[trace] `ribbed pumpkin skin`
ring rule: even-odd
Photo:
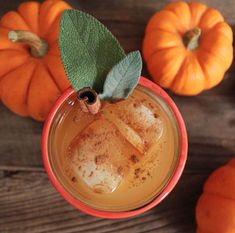
[[[63,66],[61,62],[58,47],[58,37],[60,17],[62,12],[66,9],[72,8],[66,2],[58,0],[46,0],[41,4],[37,2],[25,2],[20,5],[17,11],[10,11],[3,16],[0,21],[0,101],[12,111],[22,116],[29,116],[40,121],[44,120],[54,102],[58,97],[69,85],[69,83],[64,72]],[[49,48],[48,53],[42,58],[36,58],[31,55],[28,47],[20,43],[13,43],[8,38],[8,32],[11,30],[25,30],[30,31],[36,34],[41,38],[47,41]]]
[[[208,179],[205,184],[203,193],[199,199],[196,208],[196,219],[198,227],[197,233],[235,233],[235,158],[226,165],[221,167],[212,173],[212,174]]]
[[[233,37],[232,31],[229,25],[224,22],[224,18],[217,10],[210,8],[203,4],[194,2],[190,3],[182,2],[176,2],[168,5],[163,9],[152,16],[147,25],[144,38],[142,52],[147,65],[148,70],[154,81],[163,87],[169,89],[175,93],[181,95],[194,95],[198,94],[204,90],[212,88],[221,82],[227,69],[230,67],[233,59],[233,49],[232,45]],[[199,39],[199,46],[193,50],[188,50],[183,42],[183,34],[197,27],[201,29],[201,35]]]

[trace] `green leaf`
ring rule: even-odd
[[[72,9],[73,10],[65,10],[61,18],[59,38],[59,46],[62,60],[67,76],[73,87],[76,91],[84,87],[90,87],[99,92],[101,92],[107,75],[111,68],[125,56],[124,51],[117,40],[107,28],[92,16],[83,12]]]
[[[126,57],[113,67],[110,72],[109,72],[105,82],[104,87],[103,93],[99,95],[100,99],[103,100],[112,100],[110,101],[125,99],[131,94],[133,90],[136,86],[140,77],[142,68],[142,61],[141,56],[139,51],[135,51],[130,53],[126,56]]]

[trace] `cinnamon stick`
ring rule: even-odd
[[[95,90],[92,89],[88,87],[87,87],[80,89],[78,92],[78,96],[77,98],[81,108],[83,112],[89,112],[94,115],[98,113],[101,107],[101,103],[98,95]]]

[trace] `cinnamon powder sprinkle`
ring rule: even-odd
[[[139,178],[139,177],[141,170],[140,168],[136,168],[134,172],[135,178]]]
[[[157,118],[159,117],[159,115],[155,113],[154,112],[154,117]]]
[[[101,145],[102,142],[100,141],[96,142],[94,145],[95,147]]]
[[[146,171],[145,169],[137,168],[134,170],[134,177],[135,179],[142,178],[140,179],[144,180],[147,178],[143,175],[147,172]]]
[[[98,155],[95,157],[95,161],[96,165],[98,165],[102,164],[107,160],[107,156],[105,155]]]
[[[71,181],[74,182],[76,182],[76,177],[72,177]]]
[[[118,174],[123,176],[124,174],[124,170],[122,166],[119,166],[117,170]]]
[[[152,109],[154,109],[154,107],[152,103],[150,101],[149,103],[149,107]]]
[[[84,178],[86,174],[86,170],[84,170],[82,174],[82,175]]]
[[[92,176],[94,172],[92,170],[90,174],[88,177],[92,177]]]
[[[133,156],[132,154],[130,158],[131,162],[133,162],[135,164],[139,162],[139,160],[137,156],[133,154]]]

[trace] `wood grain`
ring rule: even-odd
[[[92,217],[81,213],[73,208],[65,202],[53,188],[44,172],[31,172],[25,171],[17,172],[1,171],[0,176],[0,226],[1,232],[34,233],[48,232],[55,233],[62,232],[64,233],[81,232],[146,232],[150,231],[161,232],[169,232],[173,233],[180,232],[194,232],[194,221],[192,221],[194,213],[194,207],[198,196],[201,191],[201,186],[207,175],[195,174],[185,174],[176,188],[165,201],[156,208],[140,216],[124,220],[106,220]]]
[[[150,211],[137,217],[124,220],[107,220],[95,218],[84,214],[76,210],[61,198],[49,182],[42,165],[40,143],[42,124],[27,118],[21,118],[12,113],[0,103],[0,233],[60,233],[95,232],[114,232],[135,233],[142,232],[169,233],[195,233],[194,214],[195,204],[201,192],[204,181],[213,170],[226,162],[235,155],[235,64],[233,63],[221,85],[196,97],[179,97],[169,92],[181,111],[187,125],[189,140],[189,153],[186,168],[182,178],[176,188],[167,199],[157,207]],[[93,15],[103,22],[117,37],[127,52],[136,49],[141,49],[141,45],[145,26],[150,16],[171,1],[167,0],[162,1],[154,0],[78,0],[69,0],[72,5]],[[220,10],[228,22],[235,28],[235,7],[234,0],[206,0],[205,3]],[[10,10],[16,9],[21,0],[7,1],[0,0],[0,15]],[[145,68],[143,74],[149,78],[151,78]]]

